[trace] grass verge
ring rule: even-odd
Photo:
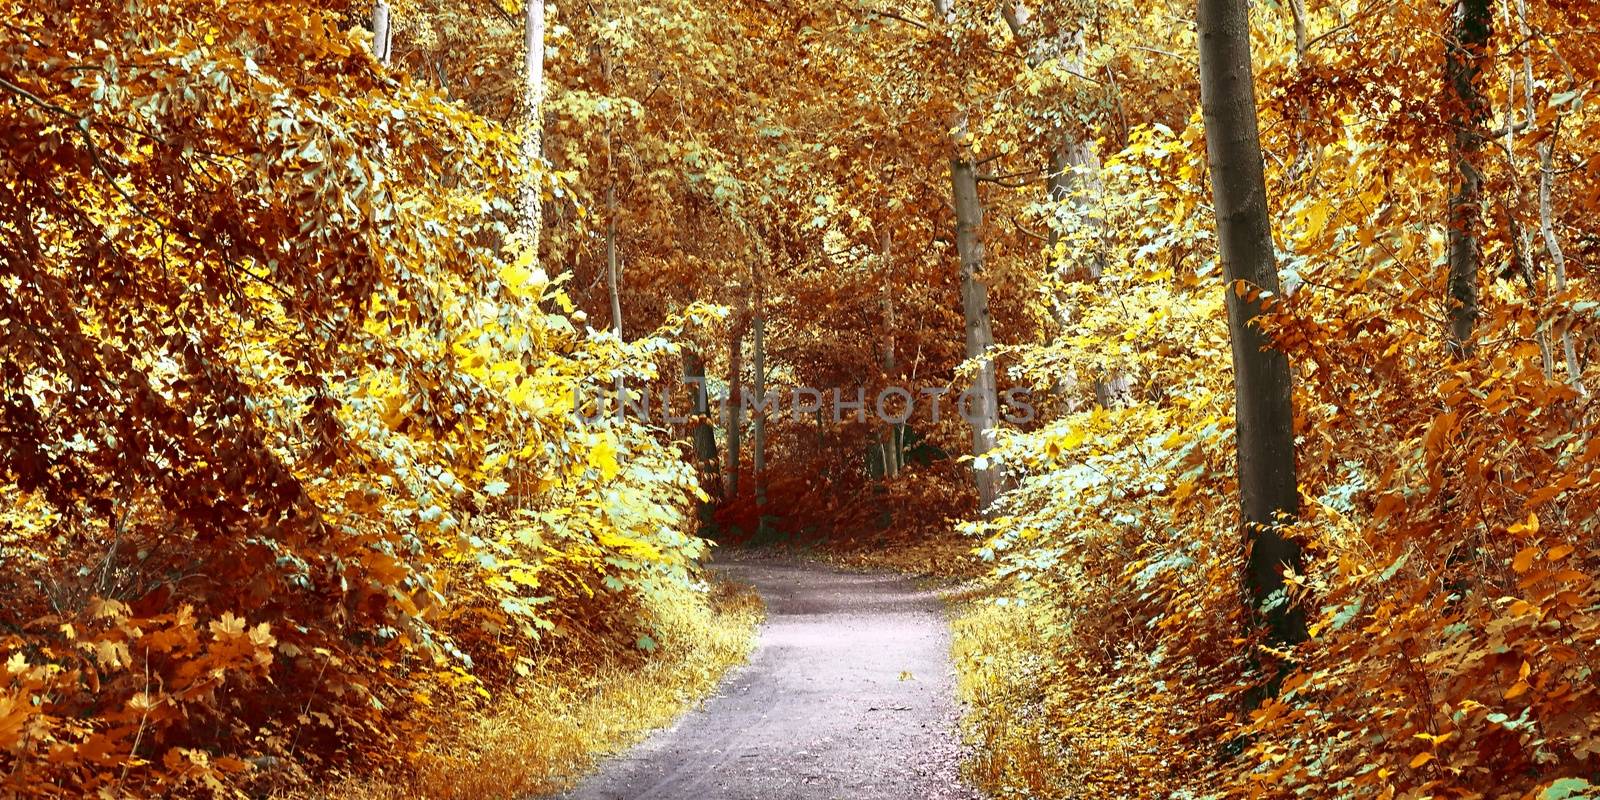
[[[958,694],[968,710],[961,726],[970,747],[966,771],[968,779],[994,797],[1058,798],[1071,796],[1072,788],[1065,783],[1072,754],[1062,730],[1050,721],[1042,619],[1031,609],[997,606],[985,591],[955,600],[952,629],[952,654],[957,673]]]
[[[415,759],[416,768],[399,780],[367,777],[339,784],[327,796],[345,800],[519,800],[567,789],[605,757],[640,742],[649,732],[668,723],[713,691],[729,668],[745,662],[754,644],[754,633],[764,614],[760,598],[748,588],[717,580],[707,603],[684,590],[684,597],[665,596],[653,613],[662,643],[654,655],[640,664],[542,666],[488,707],[462,714],[454,733],[440,737]]]

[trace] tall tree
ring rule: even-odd
[[[968,135],[966,114],[959,111],[952,117],[950,173],[954,209],[956,214],[956,233],[960,275],[960,289],[965,327],[966,357],[979,360],[979,366],[962,411],[972,429],[972,454],[976,460],[973,470],[980,510],[987,515],[998,493],[997,468],[983,462],[983,457],[994,447],[998,418],[998,394],[994,363],[987,355],[994,342],[984,270],[984,249],[981,237],[984,211],[978,191],[977,162],[966,140]],[[956,12],[949,0],[934,0],[934,10],[943,20],[950,21]]]
[[[979,359],[978,370],[968,396],[970,400],[962,410],[972,429],[972,450],[975,458],[980,458],[993,448],[998,417],[997,384],[994,364],[988,353],[994,342],[988,302],[988,287],[984,279],[984,251],[980,233],[983,222],[983,208],[978,194],[976,164],[961,144],[956,143],[957,152],[950,162],[952,186],[956,216],[957,247],[960,264],[960,287],[966,334],[966,354],[969,359]],[[974,476],[981,509],[987,514],[998,493],[997,469],[992,465],[974,465]]]
[[[1448,286],[1451,347],[1458,358],[1470,352],[1473,332],[1479,313],[1478,293],[1482,191],[1480,154],[1487,135],[1483,125],[1490,113],[1490,103],[1478,84],[1486,66],[1493,21],[1491,0],[1458,0],[1453,13],[1452,30],[1446,41],[1445,75],[1447,84],[1445,118],[1452,129],[1450,148],[1450,194],[1448,220]]]
[[[618,247],[618,207],[613,115],[607,113],[605,119],[605,144],[606,216],[605,251],[607,286],[611,308],[612,326],[619,339],[623,338],[623,320],[621,304],[621,272]],[[608,41],[599,41],[601,69],[605,90],[608,95],[615,92],[613,77],[613,62]]]
[[[1286,355],[1273,347],[1258,323],[1266,300],[1280,291],[1266,191],[1254,93],[1247,0],[1199,0],[1198,17],[1202,105],[1220,254],[1223,263],[1235,385],[1237,456],[1242,524],[1249,553],[1246,580],[1252,604],[1278,642],[1296,642],[1306,638],[1304,611],[1274,595],[1285,589],[1284,569],[1298,567],[1301,548],[1282,534],[1280,525],[1298,516],[1291,371]]]
[[[522,216],[520,230],[537,258],[543,224],[542,193],[537,166],[542,159],[543,103],[545,92],[544,70],[545,52],[545,0],[526,0],[524,21],[524,81],[522,99],[525,123],[522,151],[525,172],[521,191]]]

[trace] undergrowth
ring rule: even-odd
[[[501,698],[478,709],[464,709],[451,727],[457,729],[416,755],[414,772],[400,778],[377,776],[344,782],[327,795],[342,800],[508,800],[562,791],[595,766],[601,758],[628,748],[709,695],[729,668],[744,662],[752,649],[755,629],[764,615],[761,600],[747,587],[716,581],[707,604],[686,589],[663,593],[651,610],[660,639],[650,658],[626,650],[601,654],[590,663],[546,659]]]
[[[875,546],[857,547],[829,545],[818,551],[822,559],[837,566],[852,570],[891,571],[919,577],[957,579],[973,578],[984,574],[984,567],[971,556],[971,541],[947,536],[927,536],[914,539],[889,539]]]

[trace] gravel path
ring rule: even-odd
[[[731,578],[755,586],[766,602],[768,616],[750,664],[734,671],[710,700],[633,750],[604,764],[599,772],[566,796],[566,800],[975,800],[978,796],[957,777],[961,755],[946,616],[939,598],[899,577],[838,572],[820,565],[792,561],[740,559],[716,567]]]

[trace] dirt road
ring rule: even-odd
[[[838,572],[812,563],[769,560],[737,560],[717,567],[732,578],[754,585],[768,604],[768,618],[750,664],[733,672],[714,698],[630,752],[606,763],[599,772],[566,796],[566,800],[972,800],[978,797],[958,778],[959,743],[946,618],[937,597],[898,577]]]

